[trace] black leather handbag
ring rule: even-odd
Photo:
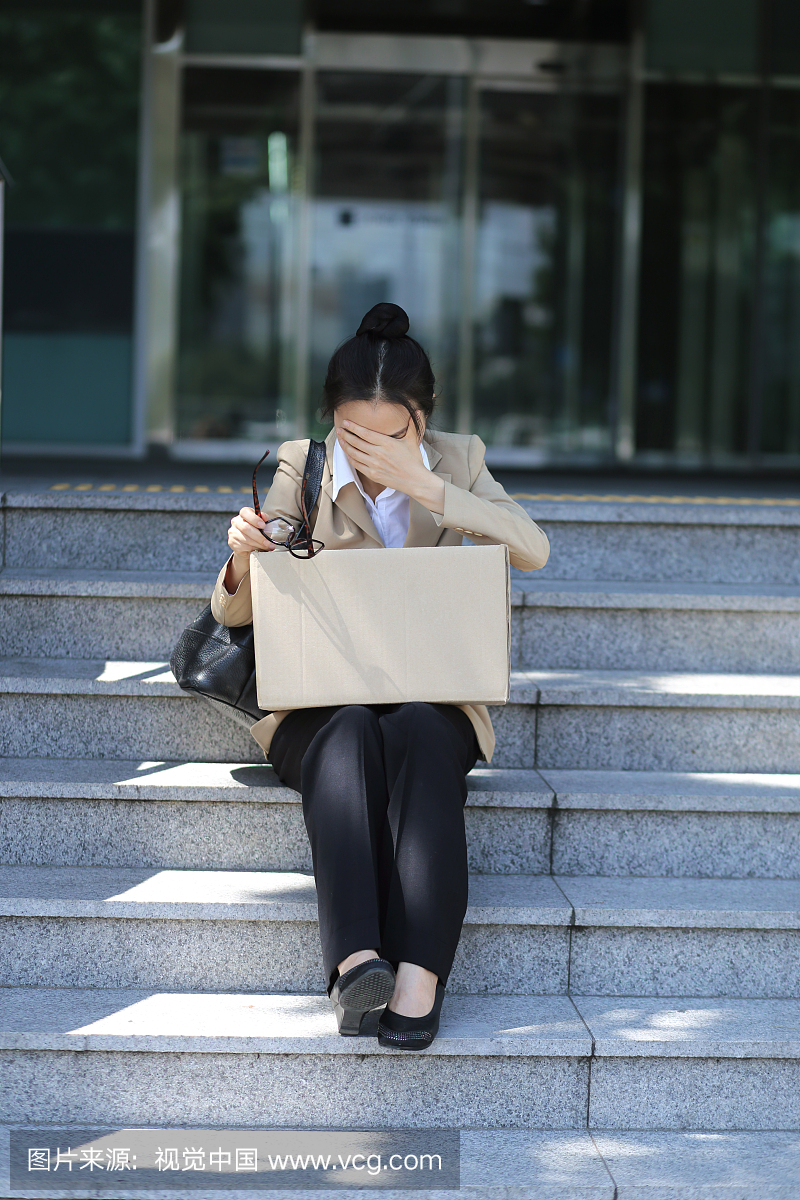
[[[269,714],[259,708],[257,700],[253,624],[231,628],[214,620],[210,603],[182,633],[169,660],[169,665],[178,684],[181,688],[230,707],[256,721]],[[308,518],[318,499],[325,460],[325,443],[310,440],[301,487],[302,523],[286,547],[294,553],[303,552],[303,557],[312,557],[320,543],[314,543]],[[253,473],[254,509],[262,516],[256,488],[256,471],[266,457],[265,453]]]

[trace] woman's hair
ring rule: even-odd
[[[356,334],[337,348],[329,362],[324,388],[323,418],[330,417],[340,405],[349,401],[383,401],[403,407],[411,415],[419,434],[421,430],[420,417],[430,418],[434,408],[434,377],[428,356],[416,340],[408,336],[409,320],[404,310],[393,303],[378,303],[364,316]]]

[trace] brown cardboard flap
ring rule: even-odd
[[[253,601],[258,701],[265,711],[330,705],[422,701],[444,703],[506,703],[509,695],[510,595],[508,548],[503,545],[323,551],[311,560],[297,560],[285,551],[252,554],[250,575]]]

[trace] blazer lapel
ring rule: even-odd
[[[335,505],[370,538],[380,547],[385,546],[370,517],[362,496],[354,483],[349,483],[339,490]],[[332,500],[333,485],[332,479],[323,489]]]
[[[430,511],[414,499],[410,497],[410,516],[408,533],[403,547],[423,547],[436,545],[443,530],[436,523]],[[449,476],[441,476],[449,480]]]
[[[423,438],[423,441],[429,464],[431,470],[436,472],[436,467],[442,458],[442,454],[431,444]],[[449,480],[451,476],[443,476]]]
[[[436,545],[443,531],[442,527],[435,522],[432,512],[411,497],[410,502],[410,517],[408,533],[403,547],[423,547]],[[451,474],[438,471],[437,467],[442,458],[442,454],[426,441],[425,448],[429,464],[432,472],[447,482],[451,482]]]

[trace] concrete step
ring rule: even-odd
[[[512,592],[512,666],[516,669],[608,669],[800,672],[800,594],[795,586],[656,584],[546,580],[537,574],[515,580]],[[188,572],[6,569],[0,573],[0,654],[7,656],[131,659],[167,659],[181,631],[208,602],[216,573]]]
[[[0,573],[0,654],[8,656],[129,659],[138,660],[167,659],[182,630],[207,605],[217,573],[163,572],[156,571],[6,570]]]
[[[241,506],[252,503],[252,491],[248,488],[240,494],[123,494],[77,493],[6,494],[1,498],[5,536],[4,567],[22,569],[128,571],[174,571],[216,573],[228,554],[226,536],[231,517]]]
[[[540,577],[549,579],[642,581],[671,584],[678,580],[693,584],[716,583],[796,585],[800,580],[800,505],[796,500],[787,502],[753,499],[725,503],[723,498],[705,498],[695,504],[684,497],[665,498],[665,503],[628,501],[621,495],[617,500],[595,501],[519,499],[547,534],[551,544],[551,557]]]
[[[520,709],[508,708],[502,712],[504,743],[502,766],[533,765],[539,769],[587,769],[726,772],[797,772],[800,768],[800,675],[605,671],[534,671],[518,674],[538,689],[535,763],[520,761],[528,749]],[[520,730],[516,744],[513,729]]]
[[[264,762],[264,754],[246,729],[195,696],[181,691],[165,662],[19,658],[0,660],[0,756],[26,756],[159,759],[187,758],[202,761]]]
[[[541,770],[540,777],[554,791],[551,851],[552,870],[559,875],[775,878],[792,878],[800,875],[800,775],[624,771],[577,771]]]
[[[440,1200],[443,1194],[456,1200],[538,1200],[721,1200],[795,1200],[800,1184],[800,1144],[796,1132],[615,1131],[611,1134],[553,1130],[463,1129],[459,1132],[461,1185],[453,1190],[428,1190],[415,1181],[414,1194],[422,1200]],[[271,1180],[261,1188],[253,1180],[245,1191],[223,1193],[252,1196],[257,1200],[285,1200],[308,1193],[275,1190]],[[170,1185],[168,1194],[183,1200],[219,1200],[219,1189]],[[137,1187],[119,1177],[119,1187],[103,1187],[104,1196],[151,1200],[153,1189]],[[385,1187],[371,1188],[359,1181],[358,1190],[335,1189],[346,1200],[376,1200],[387,1195]],[[0,1126],[0,1178],[6,1178],[10,1134],[25,1131]],[[366,1154],[375,1146],[367,1134],[356,1142],[347,1134],[343,1157],[356,1145]],[[36,1195],[46,1200],[64,1197],[65,1193],[38,1180]],[[237,1139],[215,1129],[210,1132],[215,1147],[222,1143],[235,1149]],[[45,1140],[55,1150],[62,1129],[44,1126]],[[112,1132],[105,1126],[86,1129],[86,1136],[100,1139]],[[114,1138],[114,1146],[132,1141],[131,1136]],[[273,1145],[251,1135],[248,1144]],[[20,1190],[5,1190],[4,1196],[22,1196]],[[182,1130],[175,1130],[179,1147],[190,1139],[181,1140]],[[80,1196],[86,1193],[71,1187],[70,1194]],[[258,1163],[268,1162],[262,1150]]]
[[[800,580],[800,505],[793,501],[758,500],[688,503],[681,496],[664,503],[627,502],[622,496],[617,502],[520,500],[546,531],[551,543],[551,558],[545,570],[547,579],[710,583],[797,584]],[[0,501],[5,527],[5,567],[61,569],[152,570],[216,571],[226,555],[225,535],[231,514],[248,501],[248,480],[238,494],[113,494],[62,492],[4,495]]]
[[[595,1133],[591,1139],[615,1183],[614,1200],[731,1200],[735,1196],[745,1200],[791,1200],[800,1188],[798,1166],[800,1155],[800,1139],[796,1133],[736,1132],[638,1132],[619,1131],[609,1135]]]
[[[622,996],[704,995],[708,996],[775,997],[800,995],[800,925],[793,914],[796,903],[800,911],[800,884],[792,881],[578,877],[556,876],[555,880],[574,909],[570,948],[570,989],[576,992]]]
[[[0,867],[0,916],[5,934],[0,952],[0,984],[109,987],[150,985],[170,989],[214,989],[321,990],[323,985],[313,876],[298,873],[146,870],[99,868]],[[550,876],[500,876],[472,875],[469,908],[451,980],[453,989],[476,993],[566,992],[571,906]]]
[[[472,875],[466,921],[450,982],[453,990],[479,994],[539,994],[572,991],[602,995],[696,995],[763,998],[800,996],[800,881]],[[4,936],[0,956],[0,984],[7,986],[112,987],[152,986],[164,989],[317,991],[322,985],[313,877],[299,873],[5,866],[0,869],[0,909]]]
[[[795,1200],[800,1184],[800,1145],[796,1132],[661,1132],[615,1131],[611,1134],[550,1130],[460,1130],[460,1187],[446,1191],[422,1188],[416,1179],[413,1194],[423,1200],[441,1200],[442,1194],[457,1200],[538,1200],[726,1200]],[[272,1179],[261,1188],[251,1180],[247,1189],[225,1195],[251,1196],[258,1200],[285,1200],[309,1193],[275,1190]],[[150,1200],[156,1193],[150,1188],[137,1187],[119,1177],[119,1187],[103,1186],[103,1196]],[[186,1200],[219,1200],[219,1189],[171,1185],[163,1194]],[[371,1188],[360,1182],[357,1190],[335,1189],[346,1200],[376,1200],[387,1195],[385,1187]],[[8,1147],[11,1133],[24,1131],[0,1126],[0,1178],[7,1178]],[[374,1145],[368,1135],[354,1143],[352,1135],[346,1135],[343,1158],[355,1143],[366,1154]],[[35,1194],[45,1200],[66,1195],[40,1180]],[[213,1129],[213,1146],[223,1143],[235,1149],[237,1139]],[[61,1129],[45,1126],[46,1140],[55,1151]],[[86,1130],[87,1137],[103,1138],[111,1131],[105,1126]],[[20,1190],[4,1190],[4,1196],[22,1196]],[[83,1196],[89,1192],[71,1188],[70,1195]],[[133,1138],[115,1137],[114,1146]],[[258,1163],[268,1161],[262,1151]],[[178,1145],[184,1146],[178,1129]]]
[[[166,662],[124,661],[27,657],[0,659],[0,756],[178,759],[214,762],[226,761],[264,762],[263,753],[245,728],[178,687]],[[511,745],[501,748],[496,766],[533,766],[534,707],[539,692],[524,672],[512,672],[512,720],[510,726]],[[502,742],[509,715],[497,709],[498,740]]]
[[[10,864],[231,869],[311,870],[311,856],[298,793],[282,786],[269,765],[65,759],[4,759],[0,764],[0,861]],[[470,870],[491,873],[542,873],[549,872],[553,793],[536,771],[504,771],[477,767],[470,776],[466,815]]]
[[[303,995],[170,993],[141,989],[112,990],[8,988],[0,992],[0,1054],[7,1082],[0,1112],[3,1123],[184,1125],[213,1123],[223,1110],[225,1125],[312,1128],[341,1127],[343,1111],[351,1128],[473,1128],[605,1130],[797,1130],[800,1083],[800,1002],[666,997],[660,1000],[627,996],[623,1004],[595,996],[480,997],[449,994],[444,1001],[440,1034],[427,1052],[408,1057],[378,1046],[375,1013],[359,1038],[339,1038],[328,999]]]
[[[800,676],[581,671],[577,672],[512,672],[512,698],[506,707],[491,709],[498,743],[493,765],[500,768],[587,769],[792,773],[800,771],[800,740],[797,736]],[[198,761],[264,761],[260,750],[244,729],[177,687],[166,663],[19,658],[0,659],[0,756],[190,759]]]
[[[800,592],[796,585],[772,586],[745,584],[633,583],[545,579],[546,571],[515,580],[512,615],[514,637],[512,666],[519,669],[585,669],[783,673],[800,671]]]
[[[592,771],[513,771],[480,766],[471,772],[465,813],[470,870],[493,874],[536,873],[689,877],[792,878],[800,876],[800,775],[751,775]],[[282,786],[268,765],[31,758],[3,760],[0,784],[0,863],[19,865],[104,866],[224,869],[311,870],[310,854],[298,794]]]

